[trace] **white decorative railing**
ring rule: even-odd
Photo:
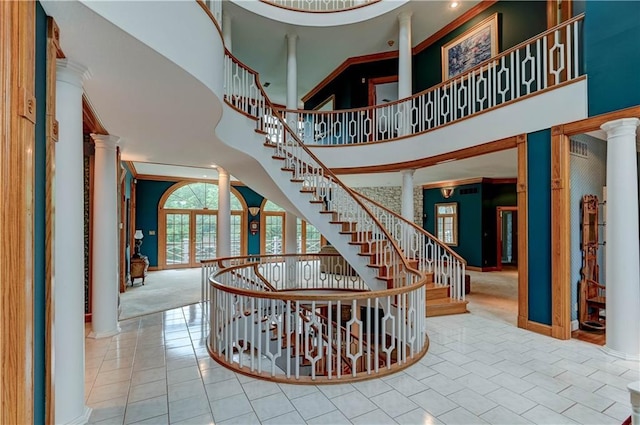
[[[375,3],[381,0],[260,0],[264,3],[291,10],[302,12],[310,12],[314,13],[321,12],[339,12],[358,8]]]
[[[217,24],[220,29],[222,28],[222,0],[204,0],[204,2],[207,7],[213,15]]]
[[[280,382],[298,382],[329,383],[374,377],[383,372],[403,369],[417,361],[427,352],[428,340],[425,330],[425,279],[412,285],[384,291],[356,291],[357,278],[337,272],[322,271],[322,265],[338,265],[342,260],[337,256],[289,256],[259,256],[221,259],[203,262],[203,276],[210,276],[206,299],[211,320],[211,330],[208,344],[211,355],[218,361],[239,372]],[[279,285],[261,273],[278,265],[295,264],[298,272],[309,269],[306,283],[288,287],[286,292],[276,290]],[[285,284],[290,280],[285,277],[280,283]],[[269,277],[282,276],[275,273]]]
[[[427,273],[433,273],[433,281],[436,286],[449,286],[449,296],[453,299],[463,301],[465,297],[464,281],[465,277],[466,261],[434,236],[414,223],[405,219],[387,208],[361,195],[361,200],[383,225],[390,230],[398,245],[409,259],[418,260],[418,269]]]
[[[343,230],[352,232],[351,243],[364,246],[364,250],[370,255],[372,263],[384,269],[390,280],[389,285],[395,287],[414,284],[419,277],[409,273],[405,258],[386,229],[380,225],[351,189],[347,187],[327,168],[317,159],[291,130],[274,109],[259,83],[257,74],[248,68],[227,52],[225,60],[225,100],[232,106],[244,114],[257,120],[257,129],[268,135],[266,140],[274,149],[273,158],[284,160],[283,169],[292,173],[291,180],[300,183],[302,191],[310,194],[309,202],[319,204],[323,212],[332,214],[331,221],[344,224],[349,227]],[[370,288],[377,288],[381,282],[367,282]]]
[[[460,75],[406,99],[387,104],[355,109],[335,111],[280,110],[286,121],[291,122],[290,115],[299,122],[296,126],[299,138],[306,144],[323,145],[335,145],[356,144],[386,141],[426,132],[454,122],[566,83],[576,79],[583,74],[580,68],[581,40],[580,30],[584,15],[580,15],[508,50]]]

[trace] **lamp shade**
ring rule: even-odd
[[[143,239],[143,234],[142,230],[138,229],[135,231],[134,238],[137,239]]]

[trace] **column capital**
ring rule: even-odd
[[[219,167],[216,167],[218,175],[218,177],[228,177],[229,175],[228,171],[222,167],[218,166]]]
[[[91,133],[91,136],[94,141],[96,148],[100,148],[112,150],[116,150],[116,146],[120,139],[120,137],[113,135],[106,135]]]
[[[406,175],[413,176],[416,170],[414,169],[408,169],[406,170],[401,170],[401,175]]]
[[[298,35],[294,33],[287,33],[286,35],[285,33],[285,38],[290,42],[294,42],[298,39]]]
[[[624,118],[606,122],[600,128],[606,132],[608,137],[612,137],[628,135],[635,135],[637,127],[640,125],[640,119],[636,118]]]
[[[412,11],[403,11],[405,12],[401,12],[398,16],[398,20],[401,24],[404,23],[411,23]]]
[[[66,58],[56,60],[56,80],[59,81],[74,85],[81,88],[83,81],[91,77],[90,71],[84,66],[79,63]]]

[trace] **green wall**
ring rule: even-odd
[[[528,300],[529,320],[540,323],[551,325],[551,172],[551,131],[548,129],[528,134],[527,148],[528,192]]]
[[[423,215],[424,219],[423,224],[424,229],[435,235],[435,204],[440,203],[450,203],[454,202],[458,204],[458,245],[450,247],[465,259],[468,265],[478,267],[482,267],[482,183],[465,185],[456,187],[452,196],[446,199],[442,196],[440,189],[425,189],[423,192]],[[474,193],[461,194],[464,189]]]
[[[34,238],[34,289],[33,298],[34,302],[33,367],[34,386],[33,391],[33,402],[34,424],[45,424],[45,364],[46,360],[45,349],[46,325],[46,277],[45,273],[46,255],[45,237],[46,233],[45,221],[46,216],[46,107],[47,89],[46,85],[47,73],[46,61],[47,53],[47,15],[38,1],[36,5],[35,64],[35,82],[36,112],[34,161]]]
[[[254,235],[251,234],[248,227],[250,221],[256,220],[260,221],[260,213],[254,217],[247,212],[246,228],[247,236],[247,255],[260,255],[260,231]],[[234,186],[244,199],[248,207],[260,207],[265,197],[263,197],[248,187],[238,185],[240,186]]]
[[[148,256],[150,266],[155,267],[158,265],[158,206],[160,199],[166,190],[176,183],[175,182],[142,180],[137,180],[136,189],[136,204],[135,221],[136,229],[142,229],[144,236],[143,243],[141,247],[141,253]],[[155,235],[150,235],[149,231],[155,231]]]
[[[516,184],[495,184],[488,182],[479,183],[456,186],[452,196],[446,199],[442,196],[440,189],[423,189],[423,228],[435,235],[435,204],[454,202],[458,204],[458,245],[450,247],[465,259],[470,267],[495,267],[497,262],[496,245],[497,224],[496,219],[496,206],[517,206]]]
[[[640,1],[585,1],[586,16],[584,21],[585,69],[588,76],[588,99],[589,117],[640,104]]]

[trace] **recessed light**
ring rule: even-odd
[[[269,82],[264,82],[263,84],[263,88],[264,86],[265,88],[270,86],[271,83]]]
[[[206,178],[207,176],[208,175],[204,174],[201,176]]]
[[[211,164],[210,167],[213,168],[217,168],[217,164]]]
[[[459,2],[455,1],[454,1],[450,3],[450,8],[455,8],[459,6]]]

